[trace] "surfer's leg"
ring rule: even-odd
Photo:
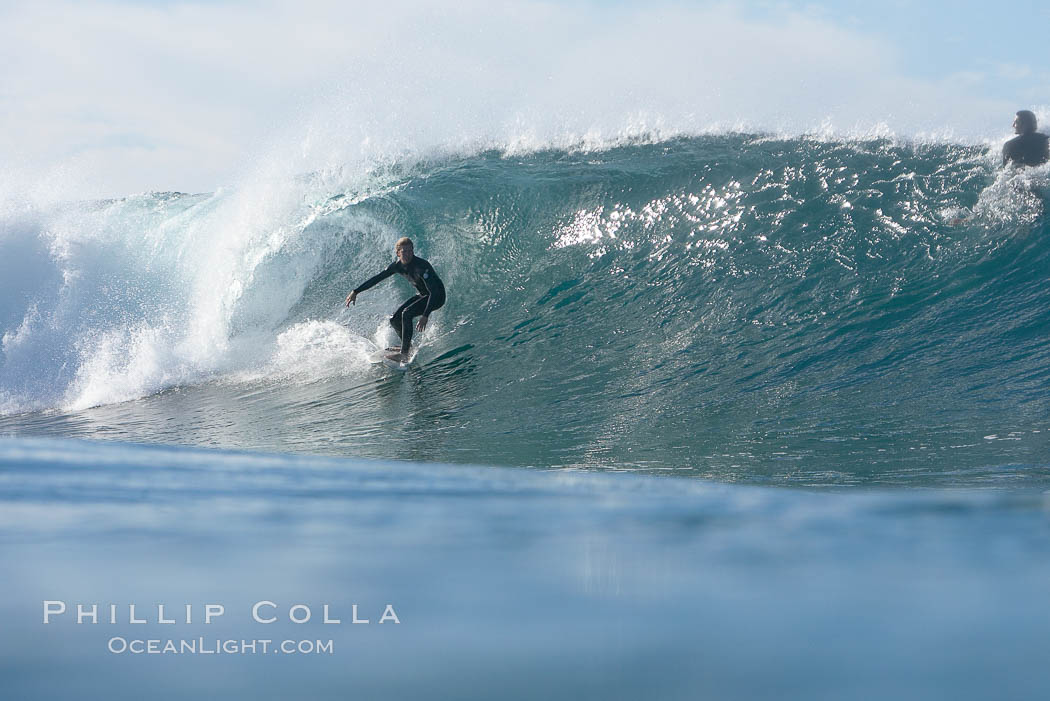
[[[421,296],[416,295],[403,303],[393,314],[389,321],[398,337],[403,340],[403,318],[405,310],[421,298]]]
[[[412,333],[411,314],[408,310],[425,298],[420,295],[416,295],[403,303],[394,313],[390,319],[390,323],[396,333],[401,340],[400,349],[402,353],[407,354],[410,346]]]
[[[402,326],[400,335],[402,340],[401,347],[401,353],[407,357],[410,351],[414,327],[414,321],[415,317],[419,316],[426,307],[427,298],[423,296],[417,296],[403,307],[401,315]]]

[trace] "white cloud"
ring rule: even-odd
[[[974,98],[958,76],[939,83],[910,79],[896,61],[894,48],[816,15],[779,11],[767,21],[743,16],[727,6],[553,4],[542,2],[469,2],[454,3],[408,2],[381,8],[376,3],[300,2],[140,5],[114,2],[16,3],[0,11],[0,150],[8,188],[28,185],[64,196],[107,196],[152,189],[208,190],[230,182],[261,162],[292,173],[374,155],[478,140],[499,143],[614,134],[635,126],[691,131],[734,124],[799,132],[830,121],[843,130],[886,124],[900,133],[929,133],[951,127],[957,135],[986,135],[1012,107]]]

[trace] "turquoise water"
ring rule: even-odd
[[[237,698],[344,697],[356,688],[366,697],[853,698],[1032,697],[1046,691],[1047,609],[1048,359],[1046,169],[1003,173],[978,146],[730,134],[529,153],[485,151],[378,165],[366,173],[324,172],[199,195],[164,192],[42,209],[10,207],[0,219],[0,495],[6,582],[3,678],[26,698],[59,696],[73,688],[130,699],[144,683],[175,699],[215,689]],[[42,601],[229,603],[225,625],[188,631],[259,637],[243,610],[262,598],[375,607],[390,598],[406,612],[399,627],[335,628],[335,656],[287,658],[126,657],[106,652],[113,628],[39,624]],[[450,300],[431,320],[414,367],[402,374],[367,362],[370,345],[389,342],[386,317],[410,292],[403,280],[384,283],[344,309],[345,294],[391,261],[393,241],[406,234],[443,276]]]
[[[1041,191],[1045,173],[999,176],[983,150],[949,144],[901,145],[885,141],[842,142],[730,135],[576,152],[552,151],[519,156],[490,152],[389,167],[353,179],[323,174],[215,195],[150,195],[10,218],[1,244],[27,263],[26,277],[5,276],[1,432],[442,462],[686,473],[723,481],[782,484],[1041,485],[1045,482],[1049,296],[1043,281],[1049,250]],[[391,340],[384,319],[410,291],[400,280],[370,291],[349,311],[341,305],[347,291],[386,264],[398,236],[410,235],[447,282],[450,302],[434,318],[416,369],[400,378],[363,362],[367,342]],[[948,223],[974,210],[967,224]]]

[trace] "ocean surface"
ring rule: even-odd
[[[988,148],[952,143],[731,133],[534,150],[480,149],[246,183],[210,194],[146,193],[110,201],[4,205],[0,221],[0,584],[0,678],[22,698],[94,697],[233,698],[1034,698],[1050,692],[1050,500],[1050,249],[1047,168],[1002,172]],[[414,365],[404,374],[367,361],[370,348],[393,341],[386,316],[413,291],[396,277],[343,305],[347,292],[387,265],[400,236],[409,236],[446,282],[448,304],[432,316]],[[106,649],[113,636],[259,638],[280,635],[334,639],[333,655],[130,655]],[[41,623],[45,601],[118,604],[123,618],[112,624]],[[229,611],[219,623],[159,624],[155,604],[203,606],[214,599]],[[261,625],[245,614],[259,600],[312,606],[312,622]],[[324,603],[342,612],[343,626],[317,623]],[[147,624],[129,623],[126,607],[154,606]],[[369,625],[345,624],[354,603],[372,615]],[[392,602],[400,623],[375,621]]]

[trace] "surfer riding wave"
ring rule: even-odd
[[[444,305],[446,298],[444,285],[431,264],[423,258],[415,256],[413,242],[406,236],[395,242],[396,259],[384,270],[355,288],[346,298],[346,307],[355,304],[358,295],[396,273],[401,275],[410,281],[418,293],[403,303],[390,318],[390,323],[401,341],[400,347],[389,349],[397,352],[387,357],[405,363],[410,359],[410,352],[413,334],[413,318],[420,317],[414,329],[422,333],[427,326],[429,314]]]

